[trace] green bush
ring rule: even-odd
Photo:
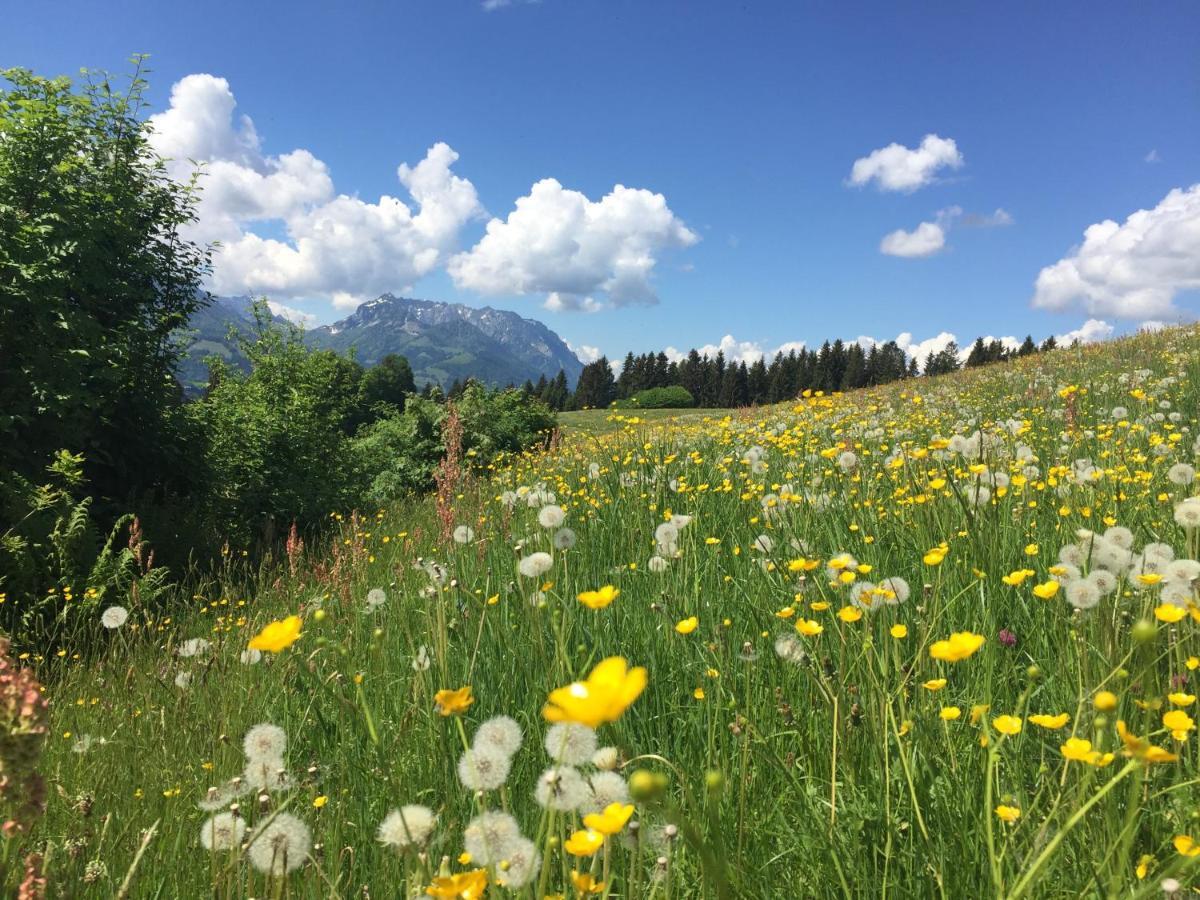
[[[639,408],[646,409],[690,408],[695,405],[695,400],[691,393],[683,387],[678,385],[646,389],[635,394],[632,399],[633,405]]]
[[[299,328],[274,324],[260,305],[255,331],[243,340],[241,349],[253,368],[245,375],[214,358],[211,363],[210,387],[205,396],[187,408],[203,438],[204,482],[209,486],[203,501],[212,521],[239,541],[276,538],[294,521],[303,529],[321,522],[333,511],[351,508],[360,500],[362,480],[351,451],[350,431],[359,413],[360,365],[331,351],[314,351],[305,346]]]
[[[353,442],[353,455],[360,470],[366,474],[366,498],[374,505],[433,487],[433,472],[446,451],[441,436],[447,408],[431,399],[414,396],[407,399],[404,414],[382,419],[361,430]],[[476,383],[469,383],[455,402],[463,429],[463,448],[468,463],[475,468],[484,468],[502,454],[519,452],[546,441],[556,425],[555,416],[546,405],[515,390],[490,390]]]

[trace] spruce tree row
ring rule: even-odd
[[[908,356],[894,340],[864,349],[858,342],[827,341],[817,350],[799,349],[775,355],[769,364],[761,357],[752,363],[728,361],[721,350],[713,357],[693,349],[681,360],[670,360],[664,352],[626,355],[618,377],[606,356],[585,365],[573,393],[562,370],[551,380],[542,375],[536,383],[527,380],[521,389],[527,396],[539,398],[555,411],[607,407],[616,400],[628,400],[645,390],[677,386],[686,389],[698,408],[733,408],[794,400],[803,390],[842,391],[878,385],[921,375],[938,375],[1056,349],[1055,337],[1047,338],[1039,347],[1029,335],[1016,350],[1007,348],[998,340],[976,339],[964,363],[960,358],[960,347],[953,341],[921,362]],[[462,389],[458,382],[450,391],[451,398]]]

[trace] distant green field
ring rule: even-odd
[[[559,414],[559,423],[564,434],[581,434],[598,435],[617,430],[629,419],[634,418],[647,422],[660,422],[670,420],[685,422],[697,422],[709,418],[720,418],[738,412],[731,409],[673,409],[627,410],[594,409],[590,410],[564,412]],[[617,421],[617,416],[624,417]]]

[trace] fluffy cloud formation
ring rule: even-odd
[[[849,180],[850,185],[863,186],[875,181],[879,190],[911,192],[931,183],[941,168],[958,169],[965,163],[953,139],[942,138],[935,134],[927,134],[917,148],[911,149],[895,142],[854,161]]]
[[[1108,315],[1120,318],[1160,317],[1175,314],[1174,300],[1181,293],[1200,289],[1200,183],[1185,189],[1173,189],[1152,209],[1135,211],[1121,224],[1109,219],[1086,228],[1083,242],[1070,255],[1041,270],[1037,278],[1032,302],[1034,307],[1060,311],[1079,306],[1091,315]]]
[[[777,355],[785,355],[794,350],[798,352],[806,346],[804,341],[786,342],[772,349],[765,349],[761,343],[752,341],[738,341],[732,334],[727,334],[716,344],[709,344],[695,348],[701,356],[715,357],[720,351],[727,361],[737,363],[744,362],[748,365],[762,358],[768,363]],[[669,360],[677,362],[685,359],[690,351],[682,351],[669,345],[664,351]]]
[[[659,255],[669,249],[691,246],[700,239],[669,209],[663,196],[644,189],[633,189],[618,185],[602,199],[593,202],[582,193],[564,188],[558,181],[550,177],[534,184],[529,194],[518,199],[507,219],[492,218],[484,236],[471,250],[454,256],[446,267],[458,287],[489,295],[547,293],[547,307],[556,310],[588,310],[605,301],[615,307],[658,302],[650,280]]]
[[[268,300],[267,305],[271,313],[286,319],[294,324],[301,325],[308,327],[316,324],[317,317],[310,313],[272,301]]]
[[[909,258],[925,257],[938,252],[945,247],[947,233],[952,227],[981,228],[1003,227],[1014,224],[1014,218],[1004,208],[997,208],[992,214],[966,213],[960,206],[950,206],[937,211],[934,222],[922,222],[911,232],[899,229],[888,234],[881,240],[880,251],[886,255]]]
[[[917,342],[911,332],[902,332],[893,340],[908,357],[917,359],[922,365],[931,353],[936,354],[946,347],[950,342],[958,340],[953,333],[944,331],[932,337]],[[876,338],[861,334],[855,341],[866,350],[870,350],[872,346],[884,343]]]
[[[603,354],[600,348],[584,344],[576,346],[567,340],[566,344],[569,350],[576,355],[579,360],[585,364],[597,361]]]
[[[880,243],[880,251],[886,255],[909,258],[930,256],[945,247],[945,230],[940,224],[929,222],[922,222],[911,232],[898,229],[886,235]]]
[[[1104,321],[1092,318],[1076,329],[1054,337],[1059,346],[1069,346],[1074,343],[1089,344],[1106,340],[1114,334],[1114,326]],[[1147,324],[1162,324],[1160,323],[1144,323],[1143,328]]]
[[[277,156],[264,155],[254,123],[246,116],[235,118],[236,101],[226,79],[195,73],[174,84],[169,109],[150,118],[152,145],[169,160],[168,171],[181,181],[191,176],[195,161],[202,164],[202,190],[198,210],[199,220],[189,236],[200,241],[220,241],[210,287],[217,293],[266,293],[279,298],[330,296],[338,306],[349,306],[381,292],[406,287],[444,261],[455,248],[461,226],[483,213],[473,184],[450,171],[458,155],[444,143],[435,144],[416,166],[399,165],[396,176],[416,205],[416,212],[398,198],[384,195],[375,203],[336,193],[327,165],[302,148]],[[249,229],[257,223],[282,221],[287,239],[263,238]]]

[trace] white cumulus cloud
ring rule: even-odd
[[[768,350],[761,342],[751,341],[739,341],[731,334],[726,334],[717,344],[708,344],[695,348],[701,356],[715,357],[718,352],[723,353],[726,361],[737,363],[744,362],[748,365],[762,358],[768,363],[777,355],[786,355],[793,351],[799,352],[806,346],[804,341],[788,341]],[[683,351],[669,345],[663,350],[669,360],[677,362],[686,358],[691,350]]]
[[[1185,189],[1174,188],[1152,209],[1141,209],[1128,216],[1123,224],[1109,219],[1086,228],[1083,243],[1056,263],[1042,269],[1036,280],[1033,306],[1056,311],[1079,307],[1094,316],[1104,315],[1134,319],[1169,316],[1178,312],[1173,304],[1179,294],[1200,289],[1200,183]]]
[[[457,286],[490,295],[548,294],[547,307],[558,310],[589,309],[602,302],[617,306],[657,303],[651,277],[659,256],[666,250],[690,246],[699,239],[669,208],[663,195],[620,185],[596,202],[580,192],[564,188],[556,179],[546,178],[533,185],[528,195],[519,198],[506,219],[492,218],[482,239],[472,248],[451,258],[447,269]]]
[[[880,190],[910,192],[932,183],[939,170],[944,168],[957,169],[964,165],[964,159],[954,140],[928,133],[917,148],[909,148],[897,143],[878,149],[854,162],[849,179],[850,185],[863,186],[874,181]]]
[[[909,258],[930,256],[945,247],[945,230],[940,224],[929,222],[922,222],[911,232],[898,229],[884,236],[880,244],[880,251],[886,255]]]
[[[1104,321],[1092,318],[1076,329],[1054,337],[1059,346],[1069,346],[1074,343],[1088,344],[1106,340],[1114,334],[1114,326]]]
[[[235,117],[236,100],[226,79],[207,74],[192,74],[173,85],[169,109],[150,118],[153,147],[169,160],[169,172],[181,181],[191,176],[196,161],[202,168],[199,220],[189,236],[202,241],[219,241],[210,288],[218,293],[265,293],[277,298],[329,296],[336,306],[350,306],[377,293],[407,287],[445,261],[456,248],[460,228],[483,213],[474,185],[450,171],[459,155],[445,143],[435,143],[417,165],[400,164],[396,176],[416,206],[385,194],[374,203],[336,192],[327,165],[303,148],[276,156],[264,154],[254,123],[246,116]],[[253,230],[258,224],[280,222],[287,238],[263,237]]]
[[[594,362],[604,355],[601,350],[597,347],[584,344],[579,345],[575,345],[568,341],[566,341],[567,347],[585,364]]]
[[[272,301],[268,300],[267,305],[271,313],[286,319],[294,324],[301,325],[308,327],[314,325],[318,318],[313,314],[288,306]]]

